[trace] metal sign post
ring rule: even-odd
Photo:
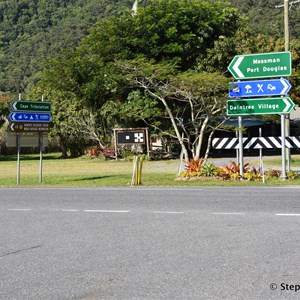
[[[18,133],[16,136],[17,153],[17,185],[20,185],[20,137]]]
[[[42,183],[42,176],[43,160],[43,133],[41,132],[39,132],[39,139],[40,155],[40,166],[39,179],[39,183]],[[42,102],[44,102],[44,97],[42,94]],[[50,106],[50,111],[51,109],[51,104]]]
[[[285,140],[285,115],[283,114],[281,114],[281,136],[282,148],[281,146],[282,152],[282,173],[281,177],[284,179],[288,178],[287,177],[286,172],[286,157]]]
[[[238,128],[239,146],[239,155],[240,171],[240,175],[241,179],[242,179],[244,175],[243,170],[244,163],[243,156],[243,134],[242,129],[243,131],[242,124],[242,116],[238,116]]]
[[[17,133],[16,138],[17,154],[17,185],[20,185],[20,137],[19,133]],[[19,101],[21,101],[21,94],[19,94]]]
[[[43,158],[43,133],[40,132],[39,135],[39,139],[40,155],[40,166],[39,179],[39,183],[42,183],[42,176],[43,160],[42,162]]]

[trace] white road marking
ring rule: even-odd
[[[92,212],[107,213],[128,213],[131,211],[127,210],[83,210],[83,212]]]
[[[300,216],[300,214],[286,214],[281,213],[277,214],[274,215],[278,216]]]
[[[80,210],[76,209],[61,209],[62,212],[77,212]]]
[[[27,209],[21,208],[17,208],[15,209],[8,209],[8,211],[30,211],[33,209],[29,209],[25,208]]]
[[[245,215],[245,213],[233,212],[223,212],[225,213],[221,212],[214,212],[216,213],[211,213],[211,215]]]
[[[153,211],[154,214],[184,214],[184,212],[180,212],[170,211]]]

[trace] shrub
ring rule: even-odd
[[[201,174],[201,169],[204,162],[204,160],[203,158],[197,159],[199,158],[193,158],[195,159],[190,159],[188,163],[187,162],[185,166],[185,170],[182,175],[182,176],[187,177],[200,176]]]
[[[220,167],[220,175],[223,179],[224,180],[232,179],[236,180],[240,178],[240,164],[237,164],[233,161],[231,161],[229,165],[225,165]],[[249,163],[245,163],[243,167],[243,172],[244,174],[248,172],[250,172],[251,168],[249,167]]]
[[[282,173],[278,170],[270,168],[271,169],[268,169],[265,173],[266,179],[277,178],[279,178],[281,174]]]
[[[288,179],[298,179],[300,176],[299,172],[291,171],[287,173],[287,175]]]
[[[211,177],[218,176],[219,174],[219,168],[215,165],[212,163],[207,163],[209,164],[204,164],[201,168],[201,175],[207,177]]]

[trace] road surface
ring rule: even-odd
[[[272,187],[132,188],[1,188],[0,196],[0,300],[65,300],[118,299],[122,300],[165,299],[179,300],[198,299],[210,300],[225,299],[231,300],[250,299],[300,299],[300,186],[287,187]]]

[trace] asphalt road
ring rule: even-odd
[[[263,299],[300,299],[300,187],[295,187],[207,188],[21,188],[0,188],[0,300],[66,300],[117,299],[123,300],[164,299],[180,300],[197,299],[211,300],[224,299]]]

